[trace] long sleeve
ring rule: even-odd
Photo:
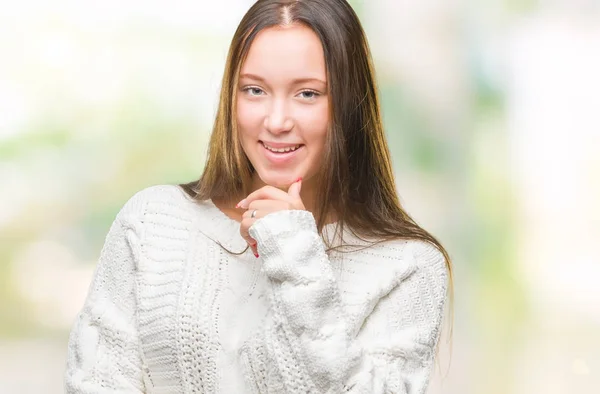
[[[359,313],[350,313],[343,302],[338,284],[319,235],[312,214],[306,211],[279,211],[259,220],[250,228],[250,235],[257,240],[259,253],[263,259],[263,270],[269,279],[271,304],[271,314],[258,341],[251,349],[245,349],[243,360],[255,376],[255,392],[317,393],[422,394],[426,391],[435,355],[446,297],[447,273],[443,255],[431,245],[417,241],[404,248],[402,253],[394,253],[394,247],[377,245],[378,249],[384,248],[384,253],[362,254],[375,273],[378,264],[394,267],[385,277],[374,275],[359,279],[355,285],[367,287],[369,296],[357,302]],[[392,251],[385,254],[385,247]]]
[[[125,393],[144,393],[142,366],[139,350],[135,315],[136,311],[135,290],[135,257],[138,251],[138,240],[136,228],[141,221],[135,221],[135,212],[139,211],[140,198],[134,196],[118,214],[108,233],[83,307],[78,315],[70,333],[65,376],[65,391],[70,394]]]

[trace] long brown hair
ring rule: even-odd
[[[259,0],[248,11],[237,28],[230,47],[223,77],[219,105],[209,146],[207,163],[200,180],[180,185],[196,200],[225,200],[249,194],[254,169],[241,147],[235,121],[235,102],[240,69],[257,34],[264,29],[279,25],[302,24],[312,29],[320,39],[324,50],[331,112],[329,129],[326,142],[323,171],[317,176],[316,217],[318,231],[322,231],[327,213],[334,212],[339,224],[340,235],[346,225],[358,238],[375,240],[372,244],[393,239],[419,239],[433,244],[445,256],[452,288],[452,270],[448,253],[437,239],[418,225],[403,209],[397,195],[389,151],[383,128],[371,54],[365,34],[357,15],[345,0]]]

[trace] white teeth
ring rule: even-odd
[[[300,145],[292,146],[294,147],[278,148],[273,148],[263,143],[263,146],[267,149],[274,152],[281,153],[292,151],[294,151],[300,147]]]

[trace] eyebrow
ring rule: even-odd
[[[298,78],[291,81],[295,84],[310,82],[318,82],[323,84],[326,85],[326,82],[321,79],[317,78],[308,77],[304,78]],[[257,75],[249,73],[245,73],[240,75],[240,78],[247,78],[263,82],[266,82],[265,79]]]

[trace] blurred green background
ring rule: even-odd
[[[373,50],[387,131],[402,202],[419,223],[439,237],[454,258],[455,290],[453,339],[445,333],[430,393],[483,394],[600,393],[600,79],[600,5],[598,1],[486,0],[481,1],[351,0],[362,21]],[[68,331],[84,299],[106,233],[118,210],[133,193],[149,185],[189,181],[199,176],[203,166],[228,44],[239,21],[252,0],[196,1],[38,1],[26,0],[2,5],[0,17],[0,393],[61,393]]]

